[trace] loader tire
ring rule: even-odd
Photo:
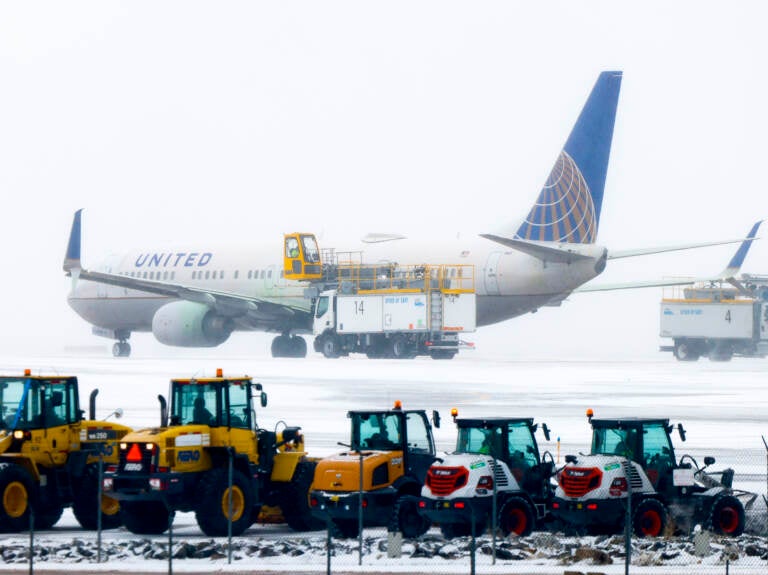
[[[197,488],[197,498],[198,504],[195,511],[197,523],[203,532],[209,536],[224,536],[228,534],[229,517],[229,490],[227,469],[214,468],[203,475]],[[250,484],[244,474],[237,470],[233,470],[232,481],[232,523],[231,532],[233,536],[241,535],[251,524],[254,495]]]
[[[743,506],[737,498],[731,495],[722,495],[714,501],[711,509],[707,524],[707,528],[716,533],[729,536],[737,536],[743,533],[745,526],[745,511]]]
[[[158,535],[164,533],[167,529],[172,518],[169,518],[169,513],[164,504],[154,501],[124,501],[120,508],[120,517],[125,527],[133,533],[141,535]]]
[[[645,499],[636,508],[633,515],[633,526],[634,532],[637,537],[658,537],[663,534],[667,521],[667,513],[665,508],[661,502],[655,499]]]
[[[35,513],[34,528],[37,530],[46,530],[51,528],[58,522],[62,515],[64,510],[62,504],[56,503],[43,510],[37,510]]]
[[[98,472],[92,466],[81,479],[74,494],[72,506],[73,514],[83,529],[90,530],[96,530],[98,526],[97,498],[98,490]],[[120,514],[120,502],[102,493],[100,505],[101,519],[101,529],[114,529],[122,526],[122,520]]]
[[[534,510],[526,500],[520,497],[515,496],[508,499],[503,505],[499,513],[498,525],[505,536],[514,535],[521,537],[529,535],[535,527],[535,515]]]
[[[425,534],[431,526],[431,522],[425,517],[418,513],[418,503],[416,498],[408,495],[403,495],[398,498],[395,503],[391,519],[390,530],[395,531],[400,531],[405,538],[416,538]]]
[[[325,524],[323,521],[312,516],[309,500],[309,489],[313,481],[316,463],[308,461],[298,462],[291,484],[285,490],[280,503],[284,518],[289,527],[296,532],[324,529]]]
[[[29,529],[30,496],[33,486],[33,480],[30,474],[20,466],[10,463],[0,463],[0,532],[15,533]]]
[[[333,537],[343,539],[350,539],[357,538],[360,534],[358,519],[351,520],[347,519],[332,520],[332,533]]]

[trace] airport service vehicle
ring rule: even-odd
[[[403,410],[399,401],[392,410],[354,411],[347,412],[351,422],[350,450],[320,460],[316,467],[310,498],[313,514],[319,519],[330,522],[340,537],[354,537],[359,534],[361,525],[386,526],[393,531],[399,531],[407,538],[421,536],[430,528],[430,522],[418,513],[417,499],[428,468],[435,459],[435,448],[430,422],[424,410]],[[436,411],[431,415],[435,427],[439,427],[439,415]]]
[[[768,353],[768,287],[764,286],[757,289],[747,290],[717,284],[706,286],[700,286],[684,289],[682,298],[664,298],[661,303],[660,336],[672,338],[673,346],[661,346],[661,351],[672,351],[679,361],[695,361],[704,356],[714,361],[729,361],[734,355],[746,357],[765,357]]]
[[[23,376],[0,376],[0,409],[2,416],[0,431],[0,532],[18,532],[30,529],[30,511],[34,511],[34,529],[48,529],[57,523],[66,507],[72,507],[76,519],[84,529],[113,528],[120,526],[119,503],[106,495],[99,500],[99,464],[117,462],[117,441],[130,431],[128,427],[114,423],[95,420],[95,391],[91,394],[90,419],[85,421],[79,406],[78,381],[75,376],[53,376],[33,375],[26,369]]]
[[[331,359],[351,353],[364,353],[370,358],[412,358],[418,355],[427,355],[435,359],[451,359],[458,353],[461,343],[459,335],[476,330],[476,306],[474,288],[474,267],[467,265],[436,265],[402,266],[380,265],[338,266],[338,287],[322,291],[316,299],[313,319],[314,348]]]
[[[495,515],[495,523],[504,534],[527,535],[544,521],[554,489],[551,479],[555,471],[554,459],[547,451],[541,458],[535,436],[538,425],[530,418],[500,418],[463,418],[455,419],[458,430],[457,448],[454,452],[438,459],[428,470],[419,501],[419,511],[433,523],[438,524],[444,536],[448,538],[470,534],[473,527],[475,536],[484,531]],[[544,435],[549,440],[549,429],[543,424]]]
[[[199,528],[208,536],[225,536],[231,527],[232,535],[239,535],[257,519],[262,506],[279,506],[288,525],[295,530],[303,530],[312,526],[307,495],[315,464],[304,452],[304,440],[299,427],[287,427],[273,431],[258,428],[253,404],[255,395],[265,407],[268,400],[260,385],[248,377],[225,377],[218,369],[215,378],[172,379],[170,385],[170,422],[165,399],[160,395],[161,423],[159,428],[138,430],[125,436],[119,446],[119,464],[104,475],[104,490],[121,502],[121,515],[127,528],[137,534],[159,534],[167,529],[175,511],[194,511]]]
[[[695,525],[723,534],[736,536],[743,532],[745,524],[745,507],[752,505],[755,495],[732,489],[734,471],[730,468],[717,473],[706,471],[716,460],[712,457],[704,457],[704,466],[700,467],[693,457],[684,454],[677,462],[669,434],[677,427],[681,439],[686,440],[682,424],[672,426],[667,419],[593,419],[589,410],[588,414],[593,430],[592,445],[590,455],[567,455],[566,464],[558,473],[558,485],[552,505],[553,515],[568,524],[595,532],[606,531],[620,531],[625,522],[629,496],[631,491],[631,522],[636,536],[660,536],[669,528],[690,532]]]

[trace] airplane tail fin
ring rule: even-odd
[[[81,266],[81,216],[82,208],[75,212],[63,264],[63,271],[71,273],[75,270],[79,270]]]
[[[754,224],[746,238],[740,245],[736,252],[726,267],[721,273],[719,277],[723,279],[729,279],[738,274],[753,241],[762,222],[762,219]]]
[[[594,243],[596,239],[605,182],[610,153],[618,99],[622,77],[622,71],[607,71],[601,73],[544,185],[536,202],[514,235],[515,239],[587,244]]]

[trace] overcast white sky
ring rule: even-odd
[[[751,2],[413,2],[3,2],[0,6],[0,180],[2,194],[3,296],[0,300],[0,344],[5,349],[38,345],[60,350],[66,343],[106,345],[68,307],[61,263],[73,211],[85,207],[85,264],[105,251],[183,243],[210,244],[257,242],[289,230],[312,230],[328,238],[357,237],[369,231],[431,231],[439,238],[462,231],[483,232],[522,216],[534,200],[600,70],[622,69],[624,76],[598,241],[616,249],[742,236],[754,220],[768,216],[764,168],[768,127],[767,4]],[[562,306],[479,331],[480,349],[522,357],[533,354],[557,357],[607,349],[653,355],[658,344],[658,289],[574,296]],[[734,247],[612,263],[598,282],[716,273],[724,266]],[[754,245],[744,271],[768,273],[766,241]],[[135,353],[157,346],[149,336],[133,341]]]

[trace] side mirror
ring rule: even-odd
[[[686,432],[681,422],[677,427],[678,427],[678,431],[681,439],[682,441],[686,441]]]
[[[544,434],[546,440],[549,441],[550,439],[550,431],[546,423],[543,423],[542,426],[542,430]]]
[[[435,428],[439,428],[441,423],[441,420],[439,412],[437,410],[433,410],[432,414],[432,418],[433,424]]]
[[[716,459],[714,457],[710,456],[705,456],[704,461],[705,466],[709,466],[713,465],[716,461]]]
[[[577,461],[577,457],[574,455],[566,455],[565,458],[565,462],[567,463],[571,463],[575,464]]]
[[[261,407],[266,407],[268,402],[267,396],[266,392],[261,391],[260,396],[260,403]]]

